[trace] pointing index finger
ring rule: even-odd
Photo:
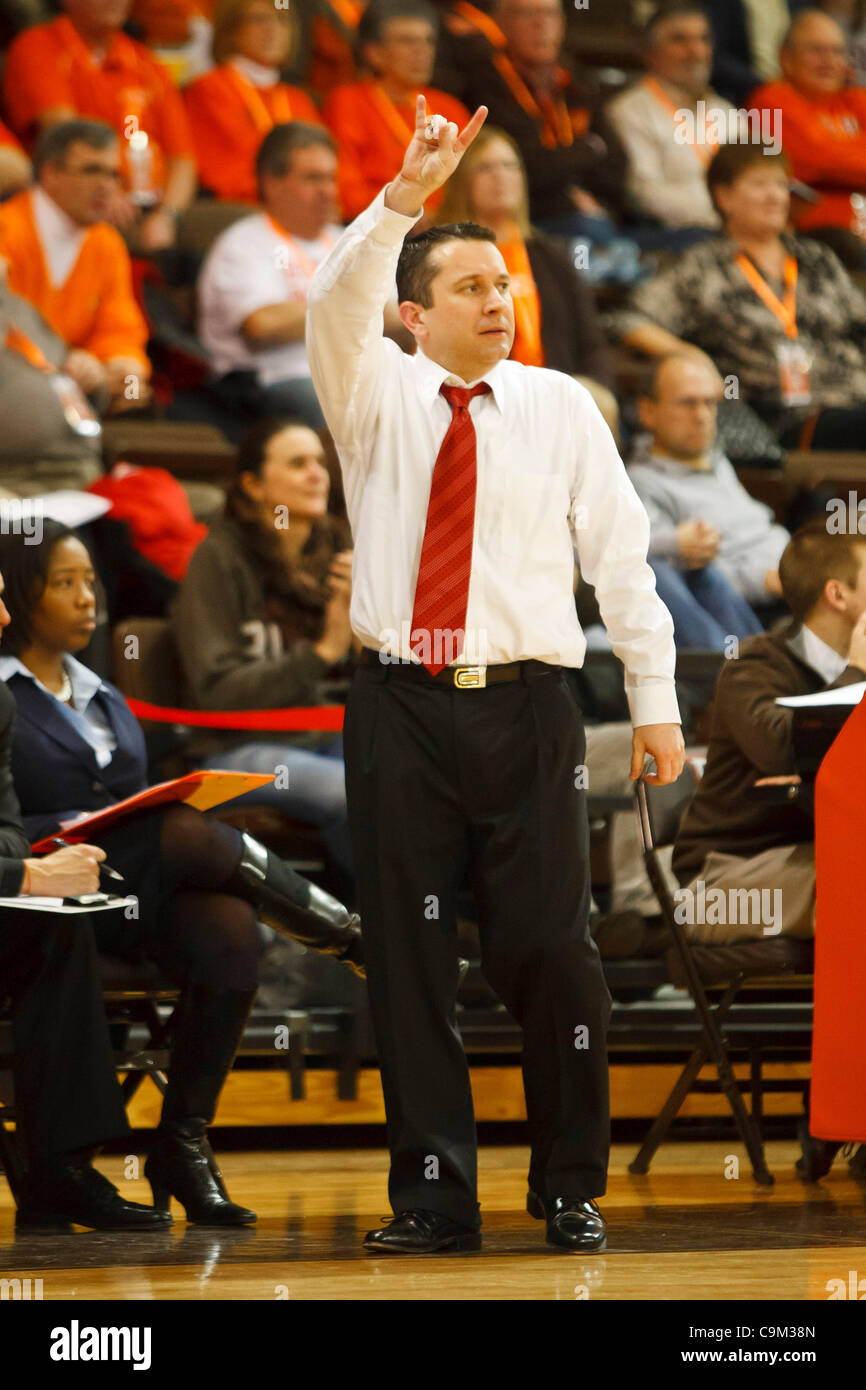
[[[427,116],[426,99],[424,94],[418,94],[416,101],[416,133],[423,133],[426,127],[427,121]]]

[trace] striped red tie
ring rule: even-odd
[[[490,392],[489,384],[483,382],[471,389],[442,385],[440,391],[452,407],[452,419],[437,456],[433,474],[412,617],[410,648],[433,676],[462,653],[471,567],[476,491],[476,432],[468,409],[471,397]]]

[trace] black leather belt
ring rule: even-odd
[[[525,679],[529,676],[555,670],[560,668],[533,659],[490,665],[448,665],[433,677],[420,663],[412,661],[405,662],[364,646],[359,657],[359,665],[367,667],[377,667],[385,671],[388,678],[406,678],[425,681],[463,689],[479,689],[491,684]]]

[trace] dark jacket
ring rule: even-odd
[[[12,740],[15,721],[15,702],[4,683],[0,681],[0,897],[17,896],[23,880],[23,859],[30,856],[30,842],[23,830],[19,803],[16,794],[10,764]]]
[[[291,631],[292,613],[281,612],[278,623],[264,592],[260,572],[245,550],[242,531],[230,518],[215,525],[195,551],[170,615],[190,706],[204,710],[257,710],[332,703],[333,695],[325,678],[332,669],[313,649],[324,628],[323,615],[314,638]],[[197,757],[256,738],[256,734],[218,734],[197,736],[195,747]],[[334,736],[330,734],[282,733],[262,736],[309,749]]]
[[[830,686],[788,646],[788,640],[799,628],[795,622],[783,629],[747,638],[741,643],[739,657],[725,662],[717,682],[706,766],[699,788],[682,819],[673,854],[673,871],[683,885],[697,876],[711,850],[750,858],[772,848],[808,842],[814,838],[814,821],[797,803],[768,804],[750,797],[750,791],[758,778],[791,774],[796,772],[792,737],[794,709],[776,705],[776,698],[814,693],[864,680],[864,672],[850,665]]]
[[[588,377],[611,389],[615,386],[611,353],[599,322],[592,288],[572,264],[564,245],[535,230],[526,243],[529,261],[538,292],[541,310],[541,334],[546,366],[569,374]]]
[[[585,133],[576,135],[571,145],[548,148],[543,144],[535,118],[522,108],[493,63],[479,64],[464,99],[471,110],[483,103],[490,109],[486,124],[501,128],[511,135],[520,149],[527,171],[531,219],[536,222],[577,212],[566,190],[571,185],[584,189],[615,214],[621,211],[624,197],[625,153],[617,136],[602,109],[597,88],[587,75],[572,73],[569,85],[561,92],[571,113],[588,112],[588,127]]]
[[[763,80],[753,69],[747,14],[743,0],[702,0],[703,6],[711,25],[714,43],[714,62],[711,85],[723,96],[737,106],[744,106],[750,94]],[[788,0],[788,7],[792,17],[797,11],[811,6],[814,0]]]
[[[33,842],[55,832],[60,822],[78,813],[100,810],[144,789],[147,784],[146,750],[142,731],[119,691],[106,683],[108,693],[95,695],[110,722],[118,743],[111,761],[100,769],[93,749],[85,742],[57,700],[39,689],[31,680],[17,673],[6,684],[17,705],[18,715],[12,742],[11,770],[27,834]]]

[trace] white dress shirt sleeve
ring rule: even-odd
[[[386,360],[394,345],[383,339],[384,305],[393,297],[396,268],[402,243],[418,219],[401,215],[384,206],[384,187],[370,206],[351,223],[318,268],[310,286],[306,328],[308,357],[314,388],[335,443],[358,463],[369,454],[358,445],[368,441],[378,402],[387,380]]]
[[[609,429],[587,391],[573,382],[573,441],[570,522],[583,577],[593,586],[612,649],[625,666],[625,687],[633,725],[681,722],[675,690],[675,653],[672,618],[656,593],[654,575],[646,560],[650,536],[648,516],[629,479]]]

